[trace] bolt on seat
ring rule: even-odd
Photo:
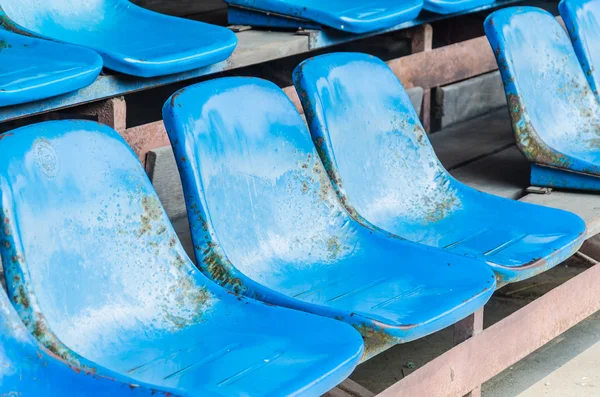
[[[229,7],[229,23],[259,26],[289,28],[308,28],[318,29],[322,26],[353,33],[367,33],[393,27],[417,17],[423,6],[423,0],[405,0],[401,1],[383,0],[373,0],[366,2],[359,0],[330,0],[325,2],[316,0],[225,0]]]
[[[17,32],[83,46],[93,49],[101,55],[107,68],[126,74],[143,77],[153,77],[182,72],[210,65],[227,59],[233,51],[237,43],[236,35],[229,29],[200,22],[168,16],[147,10],[136,5],[127,0],[99,0],[91,1],[69,0],[3,0],[0,4],[0,14],[4,28]]]
[[[320,395],[337,385],[351,373],[363,353],[363,342],[359,333],[345,324],[321,317],[272,306],[230,293],[207,279],[187,257],[139,161],[119,135],[109,127],[87,121],[57,121],[36,124],[15,130],[0,141],[0,179],[1,207],[0,252],[10,297],[27,328],[47,348],[76,368],[102,374],[100,367],[154,387],[172,389],[185,396],[227,396]]]
[[[483,193],[467,186],[453,178],[440,163],[400,81],[384,62],[369,55],[353,53],[339,53],[317,57],[300,64],[294,72],[294,82],[305,110],[313,139],[339,197],[350,214],[364,225],[380,228],[403,239],[438,248],[487,263],[496,273],[501,284],[525,279],[548,269],[572,255],[582,244],[585,232],[585,222],[575,215],[564,211],[527,204]]]
[[[532,162],[531,175],[531,185],[559,188],[600,191],[600,106],[588,82],[567,34],[551,14],[538,8],[530,7],[513,7],[494,12],[485,21],[486,34],[495,53],[503,80],[513,127],[518,147],[527,159]]]
[[[102,69],[102,58],[93,51],[75,46],[37,39],[9,32],[0,28],[0,107],[24,103],[39,100],[77,90],[93,83]]]
[[[180,170],[198,265],[206,275],[235,292],[270,303],[335,318],[353,325],[369,340],[397,343],[413,340],[451,325],[482,307],[489,298],[495,286],[495,276],[484,263],[391,237],[374,229],[361,226],[350,217],[338,201],[302,119],[284,92],[270,82],[249,78],[223,78],[188,87],[173,95],[163,109],[164,119]]]

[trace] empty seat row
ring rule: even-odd
[[[0,27],[0,107],[38,100],[76,90],[91,84],[100,73],[103,65],[118,72],[141,77],[153,77],[182,72],[210,65],[227,59],[236,47],[238,37],[229,29],[200,22],[168,16],[146,10],[126,0],[107,0],[84,3],[64,0],[57,1],[1,0],[0,5],[0,14],[3,23]]]
[[[142,8],[126,0],[106,0],[83,3],[64,0],[39,2],[28,0],[1,0],[0,5],[1,26],[0,32],[0,106],[9,106],[42,99],[78,90],[92,83],[99,74],[103,66],[120,73],[147,78],[182,72],[214,64],[227,59],[236,47],[238,37],[229,29],[200,22],[163,15]],[[255,16],[264,16],[264,12],[292,13],[295,17],[313,19],[321,24],[351,31],[369,31],[382,29],[416,17],[423,5],[421,0],[392,4],[386,0],[360,6],[353,2],[318,3],[310,1],[271,2],[267,1],[237,2],[230,12],[232,21],[254,8],[262,10]],[[479,3],[483,0],[454,0],[440,3],[452,7],[465,3]],[[243,23],[262,24],[250,19]],[[98,55],[83,48],[95,51]],[[83,47],[78,48],[66,43]]]
[[[286,95],[276,85],[260,79],[233,77],[204,82],[177,92],[164,104],[163,117],[175,153],[183,185],[197,264],[188,259],[138,159],[122,138],[109,127],[86,120],[53,121],[27,126],[3,135],[0,144],[0,253],[12,306],[0,292],[0,339],[0,391],[60,395],[70,386],[71,395],[91,395],[85,391],[91,387],[99,395],[146,395],[160,393],[188,396],[227,396],[320,395],[346,378],[373,344],[404,343],[449,326],[483,306],[498,285],[531,277],[563,261],[579,248],[585,236],[585,222],[569,212],[512,201],[476,191],[455,180],[440,164],[400,82],[381,60],[362,54],[327,54],[304,62],[294,71],[294,81],[307,116],[308,128]],[[522,26],[554,22],[553,18],[534,8],[499,10],[485,24],[493,46],[492,27],[503,34],[497,42],[500,68],[512,49],[523,45]],[[529,74],[511,76],[516,87],[547,75],[534,76]],[[586,140],[563,139],[586,153]],[[544,48],[543,54],[550,53],[547,38],[535,36]]]
[[[310,131],[284,92],[272,83],[260,79],[231,77],[208,81],[177,92],[165,104],[163,114],[183,183],[197,266],[186,255],[142,167],[123,139],[110,128],[91,121],[52,121],[20,128],[2,136],[0,166],[0,251],[10,297],[20,320],[8,308],[1,313],[18,330],[21,320],[42,347],[37,347],[27,335],[28,349],[46,358],[46,350],[76,370],[97,374],[87,382],[140,385],[130,393],[148,390],[194,396],[226,396],[321,395],[348,376],[371,345],[408,342],[449,326],[484,306],[498,284],[527,278],[559,263],[580,248],[586,224],[572,213],[502,199],[469,189],[448,175],[438,161],[400,82],[381,60],[362,54],[332,54],[305,61],[293,76],[308,117]],[[18,391],[20,379],[10,372],[0,372]],[[5,343],[19,345],[18,340],[9,337]]]

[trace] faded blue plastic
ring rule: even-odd
[[[556,265],[573,254],[583,242],[586,224],[577,216],[567,212],[505,199],[477,191],[454,179],[440,163],[401,83],[385,63],[378,59],[364,54],[338,53],[318,57],[304,62],[294,71],[294,82],[306,113],[313,139],[339,197],[353,217],[368,227],[373,225],[408,240],[439,248],[488,263],[503,283],[525,279]]]
[[[361,226],[351,219],[338,201],[302,119],[284,92],[268,81],[248,78],[224,78],[192,86],[178,92],[166,103],[163,114],[182,178],[196,255],[200,267],[205,274],[232,290],[263,301],[335,318],[352,324],[366,337],[389,343],[410,341],[450,325],[478,309],[487,301],[495,287],[495,277],[485,264],[438,250],[389,237],[383,233]]]
[[[50,350],[74,366],[86,371],[102,373],[101,367],[160,388],[170,388],[185,396],[317,396],[332,388],[351,373],[363,353],[363,344],[360,334],[341,322],[267,305],[230,293],[208,280],[187,257],[142,167],[131,150],[115,131],[90,121],[55,121],[24,127],[14,131],[0,141],[1,238],[0,251],[11,299],[28,329]]]
[[[600,82],[600,39],[600,1],[569,0],[569,1],[564,0],[559,3],[559,10],[565,25],[570,36],[573,47],[593,92],[598,97]]]
[[[3,0],[0,4],[0,21],[5,28],[23,33],[88,47],[98,52],[104,59],[105,66],[119,72],[142,77],[152,77],[182,72],[216,63],[229,57],[237,43],[237,37],[228,29],[195,21],[167,16],[144,9],[126,0],[96,0],[92,1],[70,0]]]
[[[509,106],[510,115],[518,146],[527,159],[539,165],[554,167],[553,175],[561,180],[563,187],[582,188],[578,182],[570,183],[573,171],[600,178],[600,105],[589,86],[567,34],[551,14],[541,9],[530,7],[513,7],[494,12],[485,20],[485,30],[491,45],[495,52],[502,77]],[[532,184],[542,184],[542,179],[532,179]]]
[[[26,104],[4,108],[0,108],[0,122],[8,121],[27,116],[71,106],[78,104],[109,98],[174,83],[209,75],[237,68],[236,64],[226,60],[210,66],[196,69],[190,71],[149,79],[134,79],[127,75],[115,74],[102,75],[91,85],[74,93]],[[308,43],[310,51],[316,49],[347,42],[385,32],[392,32],[427,23],[431,23],[448,18],[442,15],[430,13],[404,23],[389,28],[385,30],[372,33],[367,33],[359,36],[332,29],[310,32]],[[466,11],[460,14],[466,14],[517,2],[522,0],[499,0],[492,4],[475,9]]]
[[[88,373],[72,368],[40,346],[26,329],[5,295],[4,291],[0,287],[0,396],[7,397],[61,397],[65,396],[76,397],[112,396],[116,397],[127,396],[166,396],[176,397],[168,392],[164,393],[138,384],[133,384]]]
[[[385,29],[416,18],[423,7],[423,0],[404,0],[400,1],[388,0],[373,0],[366,2],[362,0],[330,0],[326,1],[314,0],[225,0],[231,6],[244,8],[247,12],[234,14],[236,18],[235,23],[252,24],[261,24],[268,20],[255,15],[256,14],[273,13],[278,14],[276,19],[269,19],[268,22],[281,26],[279,20],[289,16],[291,27],[305,27],[303,21],[311,21],[317,24],[352,33],[366,33]],[[245,15],[247,19],[241,18]]]
[[[77,90],[88,85],[92,84],[102,69],[102,58],[93,51],[79,47],[26,37],[0,29],[0,107],[28,102],[46,98]]]
[[[452,14],[461,12],[473,9],[492,4],[496,1],[494,0],[424,0],[424,9],[428,11],[440,14]]]

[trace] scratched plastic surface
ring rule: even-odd
[[[233,51],[237,43],[236,35],[228,29],[200,22],[177,18],[149,11],[131,3],[127,0],[3,0],[0,4],[0,21],[5,28],[16,31],[88,47],[98,52],[104,59],[105,66],[119,72],[142,77],[152,77],[181,72],[205,66],[225,60]]]
[[[364,54],[338,53],[315,58],[301,64],[294,72],[294,80],[308,119],[312,136],[341,200],[353,216],[364,224],[373,225],[406,239],[486,262],[495,270],[501,283],[524,279],[552,267],[574,253],[582,243],[585,230],[584,220],[568,212],[522,203],[479,192],[454,179],[439,162],[405,91],[395,75],[382,60]]]
[[[598,92],[600,85],[600,40],[597,39],[600,37],[600,1],[564,0],[559,3],[559,11],[570,36],[573,47],[593,92],[598,98]]]
[[[9,32],[0,28],[0,106],[14,105],[46,98],[76,90],[93,83],[102,69],[102,58],[93,51],[79,47],[31,38]]]
[[[340,322],[287,309],[270,306],[232,294],[207,279],[188,259],[140,163],[119,135],[108,127],[90,121],[55,121],[25,127],[0,136],[0,188],[2,199],[0,251],[5,269],[10,298],[30,332],[50,350],[73,365],[84,370],[102,372],[96,365],[156,387],[173,389],[186,396],[255,396],[320,395],[338,384],[352,372],[363,351],[362,337],[354,329]]]
[[[465,11],[470,10],[487,5],[492,4],[497,0],[425,0],[423,8],[428,11],[440,14],[451,14]]]
[[[495,286],[494,275],[485,264],[428,247],[402,241],[361,226],[350,218],[338,201],[302,119],[283,91],[268,81],[248,78],[225,78],[192,86],[177,93],[165,105],[163,115],[181,172],[196,254],[203,272],[229,289],[272,303],[335,318],[350,323],[368,337],[391,343],[413,340],[445,327],[475,311],[487,301]]]
[[[116,397],[125,396],[176,396],[145,387],[138,384],[134,385],[118,380],[94,376],[84,372],[79,372],[69,366],[64,362],[50,354],[35,341],[23,324],[5,295],[4,291],[0,287],[0,395],[8,397],[55,397],[70,396],[74,397],[103,396],[112,396]]]
[[[567,34],[551,14],[538,8],[528,7],[502,9],[492,14],[485,20],[485,30],[496,56],[502,76],[509,105],[511,118],[518,146],[524,155],[532,162],[542,166],[554,167],[556,182],[569,187],[569,180],[574,177],[569,171],[600,176],[600,106],[590,87]]]
[[[228,4],[242,7],[262,13],[269,12],[292,18],[307,20],[326,26],[340,30],[355,33],[365,33],[385,29],[416,18],[423,6],[423,0],[404,0],[400,1],[388,0],[372,0],[367,2],[362,0],[330,0],[326,1],[312,0],[225,0]]]

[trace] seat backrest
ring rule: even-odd
[[[512,7],[496,11],[487,18],[484,25],[486,34],[495,53],[504,84],[514,131],[520,149],[529,160],[538,163],[559,166],[569,166],[570,161],[565,155],[575,154],[598,140],[600,128],[600,107],[590,88],[567,35],[560,25],[550,13],[534,7]]]
[[[596,0],[562,0],[559,4],[559,10],[570,37],[577,56],[589,83],[595,95],[598,97],[600,86],[600,39],[600,1]]]
[[[4,14],[3,23],[10,22],[15,23],[31,32],[44,35],[48,31],[74,31],[85,36],[86,32],[95,30],[96,25],[102,23],[110,23],[110,18],[119,16],[128,4],[128,0],[92,0],[88,1],[74,0],[3,0],[0,4],[0,11]],[[118,23],[118,19],[113,22]]]
[[[369,55],[353,53],[338,53],[312,58],[299,65],[294,72],[294,82],[305,110],[313,139],[338,192],[345,204],[377,226],[386,230],[397,230],[398,223],[407,226],[438,221],[444,218],[461,205],[459,193],[450,176],[439,162],[415,111],[401,83],[383,61]]]
[[[310,274],[323,274],[342,258],[352,252],[355,241],[356,227],[338,201],[301,117],[283,91],[270,82],[251,78],[223,78],[191,86],[175,94],[165,105],[163,116],[180,168],[198,261],[207,263],[206,254],[200,247],[204,244],[217,244],[241,273],[260,284],[287,295],[294,296],[311,282]],[[216,279],[221,277],[209,268],[202,268]],[[201,242],[201,237],[212,241]]]
[[[141,165],[132,151],[117,133],[109,127],[90,121],[52,121],[24,127],[0,136],[0,222],[0,252],[11,300],[30,331],[53,352],[72,362],[79,359],[72,351],[92,361],[108,352],[119,354],[118,346],[128,346],[122,342],[135,339],[137,345],[143,345],[144,340],[174,332],[203,320],[203,316],[216,302],[221,289],[207,280],[188,259]]]

